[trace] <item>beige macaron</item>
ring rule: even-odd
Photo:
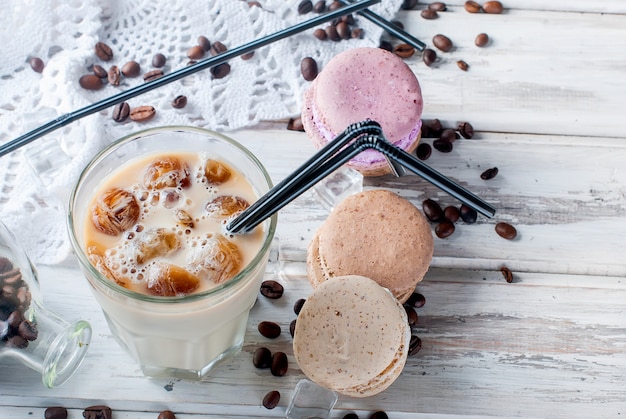
[[[294,356],[303,373],[317,384],[347,396],[356,397],[368,397],[379,393],[388,388],[400,375],[406,362],[411,333],[405,309],[390,292],[372,280],[362,276],[351,275],[329,279],[320,284],[306,300],[297,318],[293,342]]]
[[[385,288],[389,289],[401,303],[405,302],[414,291],[417,284],[422,280],[428,269],[432,259],[434,243],[431,228],[424,215],[409,201],[390,191],[384,190],[368,190],[348,197],[334,208],[332,212],[316,232],[308,248],[307,257],[307,277],[314,288],[333,276],[358,275],[369,277]]]

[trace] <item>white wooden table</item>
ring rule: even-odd
[[[425,99],[425,119],[438,118],[449,127],[468,120],[478,132],[473,140],[457,140],[452,154],[434,152],[428,163],[495,205],[499,211],[493,221],[481,217],[476,225],[457,224],[457,231],[447,239],[437,239],[432,268],[418,289],[427,299],[415,331],[424,343],[420,352],[409,359],[404,372],[388,391],[368,399],[340,398],[332,417],[340,418],[350,410],[365,418],[374,410],[385,410],[391,418],[512,417],[624,417],[626,411],[626,242],[626,3],[618,0],[566,1],[508,0],[504,15],[467,14],[459,1],[449,2],[449,9],[436,20],[424,21],[417,10],[399,13],[406,30],[428,43],[437,32],[451,37],[457,49],[440,55],[438,66],[428,69],[417,56],[408,60],[421,82]],[[58,389],[44,389],[37,374],[24,367],[0,361],[0,418],[41,418],[46,406],[61,405],[70,409],[70,419],[80,418],[85,406],[104,403],[114,409],[114,418],[155,418],[164,408],[176,412],[178,418],[217,417],[283,417],[294,387],[303,376],[293,358],[288,327],[294,316],[292,304],[312,291],[305,277],[304,261],[308,242],[328,211],[307,193],[280,211],[278,233],[280,278],[286,290],[282,299],[272,301],[261,297],[253,310],[243,352],[215,370],[209,383],[147,379],[113,340],[102,315],[73,259],[60,266],[39,266],[47,306],[68,318],[82,317],[91,322],[95,333],[82,367],[70,381]],[[277,182],[298,166],[314,151],[304,133],[286,130],[286,121],[273,121],[231,135],[255,152]],[[390,188],[418,204],[430,197],[446,205],[459,203],[415,176],[366,179],[365,188]],[[287,376],[277,377],[251,366],[252,353],[259,345],[286,352],[291,362]],[[283,336],[273,341],[261,337],[255,328],[260,320],[275,320],[283,326]],[[495,235],[494,223],[507,220],[518,228],[519,238],[509,242]],[[282,393],[280,405],[271,411],[260,406],[264,394],[275,389]],[[480,31],[489,34],[493,41],[485,48],[474,47],[473,40]],[[490,181],[480,180],[480,172],[496,165],[501,173]],[[515,273],[515,283],[506,283],[498,270],[504,264]],[[469,64],[469,71],[461,72],[455,62],[461,58]],[[77,296],[68,302],[68,289]]]

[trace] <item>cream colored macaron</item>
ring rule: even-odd
[[[316,232],[308,248],[307,257],[307,277],[314,288],[333,276],[358,275],[369,277],[382,286],[390,290],[401,303],[405,302],[414,291],[417,284],[422,280],[428,269],[432,260],[434,242],[430,225],[423,214],[409,201],[390,191],[384,190],[369,190],[350,196],[337,205],[325,221]]]
[[[390,292],[369,278],[355,275],[328,279],[320,284],[306,300],[297,318],[293,342],[294,356],[303,373],[311,380],[322,386],[347,396],[358,397],[368,397],[382,392],[396,380],[403,370],[407,357],[411,333],[405,309]]]

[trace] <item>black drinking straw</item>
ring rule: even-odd
[[[35,140],[51,132],[77,120],[115,105],[137,96],[205,69],[219,65],[231,59],[324,23],[351,13],[359,11],[380,2],[382,0],[361,0],[359,1],[305,21],[229,50],[163,76],[159,78],[119,93],[75,111],[61,116],[19,137],[0,146],[0,157],[26,145]]]
[[[422,162],[412,155],[385,140],[379,124],[373,121],[366,121],[352,125],[281,182],[273,188],[229,223],[225,229],[232,234],[249,232],[264,220],[282,208],[339,167],[361,152],[367,149],[373,149],[380,152],[397,163],[458,199],[469,207],[490,218],[495,215],[495,208],[480,198]],[[344,146],[352,140],[351,144]]]

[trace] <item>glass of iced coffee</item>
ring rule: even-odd
[[[249,234],[228,235],[226,224],[272,187],[271,180],[265,169],[252,153],[230,138],[214,132],[192,127],[162,127],[139,132],[118,140],[97,155],[82,173],[71,195],[68,221],[71,240],[82,269],[103,311],[113,336],[139,363],[145,375],[156,377],[166,376],[198,380],[204,379],[215,365],[238,352],[243,344],[249,311],[256,300],[276,226],[276,216],[267,219]]]

